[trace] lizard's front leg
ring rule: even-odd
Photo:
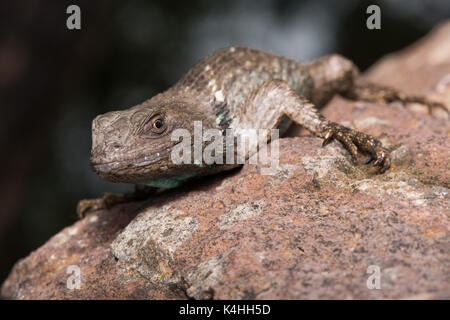
[[[316,60],[308,65],[308,71],[314,80],[314,87],[311,99],[319,108],[325,104],[337,93],[348,99],[382,103],[389,103],[398,101],[404,104],[411,103],[419,103],[427,106],[431,115],[433,109],[443,109],[450,117],[450,111],[444,104],[431,100],[424,96],[416,95],[408,95],[394,88],[373,83],[359,79],[359,72],[357,67],[349,60],[339,55],[335,54]]]
[[[82,219],[90,212],[100,210],[107,210],[116,205],[129,202],[143,200],[156,191],[156,188],[146,186],[136,185],[134,192],[119,194],[105,193],[102,198],[80,200],[77,205],[77,209],[76,209],[78,218]]]
[[[276,129],[285,115],[295,122],[303,126],[315,135],[324,139],[324,146],[334,139],[341,142],[351,155],[354,162],[357,162],[357,156],[358,150],[370,155],[371,159],[375,160],[374,165],[379,166],[382,173],[390,167],[390,159],[389,152],[382,146],[381,142],[371,136],[343,126],[330,121],[323,117],[313,104],[304,97],[300,95],[285,82],[280,80],[273,80],[265,83],[259,88],[251,94],[242,112],[240,123],[235,124],[235,128],[252,128],[256,122],[259,128],[266,129]]]

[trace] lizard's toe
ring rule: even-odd
[[[399,97],[399,99],[402,103],[416,103],[421,104],[426,106],[428,110],[428,112],[431,116],[433,114],[433,110],[438,109],[440,109],[444,111],[449,119],[450,119],[450,112],[448,108],[442,103],[435,101],[429,99],[429,98],[422,96],[413,96],[403,95]]]
[[[85,217],[88,213],[106,208],[106,205],[103,198],[100,198],[96,199],[87,199],[81,200],[78,202],[76,210],[78,218],[81,219]]]
[[[372,155],[369,154],[366,158],[362,163],[362,164],[366,165],[372,162],[374,159],[372,156]]]
[[[390,168],[390,157],[389,152],[385,149],[380,147],[379,150],[376,150],[374,159],[376,159],[374,163],[373,162],[373,166],[379,166],[380,168],[380,173],[384,173],[386,171]]]
[[[126,202],[125,196],[123,195],[117,194],[105,193],[102,198],[80,200],[77,205],[77,210],[76,208],[77,215],[80,219],[84,218],[87,214],[94,211],[103,210],[108,210],[116,204]]]
[[[367,164],[374,161],[373,166],[377,166],[380,167],[380,173],[383,173],[390,168],[390,156],[388,151],[384,148],[382,146],[381,142],[369,135],[348,128],[335,123],[330,123],[324,136],[323,145],[326,145],[335,139],[341,142],[351,155],[354,163],[358,163],[357,156],[358,150],[369,155],[369,157],[362,163]]]
[[[352,140],[349,134],[350,129],[337,125],[333,124],[328,130],[325,135],[324,140],[321,146],[326,146],[335,139],[341,142],[346,149],[351,155],[352,159],[354,163],[358,163],[357,156],[357,152],[358,148]]]
[[[448,108],[443,104],[438,102],[431,102],[427,103],[427,105],[429,114],[432,114],[433,109],[439,109],[443,110],[446,114],[448,119],[450,119],[450,112]]]

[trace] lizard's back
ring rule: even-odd
[[[167,93],[172,96],[174,92],[188,92],[201,96],[200,100],[205,102],[206,113],[213,114],[218,117],[218,121],[222,127],[227,127],[231,119],[238,116],[252,92],[268,80],[277,79],[284,80],[294,89],[307,98],[313,86],[313,82],[304,65],[294,60],[279,56],[259,50],[245,47],[232,47],[220,50],[202,59],[187,72]]]

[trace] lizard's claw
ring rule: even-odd
[[[373,161],[373,166],[380,166],[380,173],[383,173],[390,168],[390,156],[388,151],[384,148],[382,146],[381,142],[369,135],[348,128],[335,123],[330,123],[326,129],[322,146],[328,145],[333,139],[335,139],[341,142],[351,155],[354,163],[358,163],[357,156],[358,150],[363,152],[369,154],[369,158],[362,163],[367,164]]]

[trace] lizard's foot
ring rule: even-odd
[[[366,164],[374,161],[373,166],[380,166],[380,173],[382,173],[389,169],[390,165],[390,156],[388,151],[384,148],[382,146],[381,142],[369,135],[363,133],[343,126],[336,123],[330,122],[327,126],[325,130],[324,140],[322,145],[325,146],[335,139],[341,142],[351,155],[354,162],[358,164],[357,156],[358,150],[368,154],[369,156],[368,161],[363,162]]]
[[[403,96],[403,99],[398,99],[403,103],[418,103],[427,106],[429,115],[433,114],[433,110],[440,109],[444,111],[447,115],[447,119],[448,117],[450,120],[450,112],[448,108],[442,103],[434,101],[432,101],[427,98],[423,96],[410,96],[407,95]]]
[[[114,206],[120,204],[128,202],[143,200],[156,190],[156,188],[135,185],[135,191],[132,193],[119,194],[105,193],[102,198],[80,200],[77,205],[77,216],[81,219],[85,217],[89,212],[100,210],[108,210]]]
[[[434,109],[441,109],[446,113],[448,118],[450,118],[450,110],[442,103],[433,101],[424,96],[410,95],[404,93],[397,89],[368,82],[361,83],[356,83],[347,94],[348,97],[356,100],[369,101],[373,101],[379,103],[392,103],[390,102],[398,101],[405,105],[409,103],[418,103],[427,106],[429,114],[432,114]]]
[[[107,193],[106,192],[102,198],[80,200],[77,205],[77,216],[81,219],[85,217],[89,212],[100,210],[108,210],[113,206],[117,204],[122,203],[129,201],[125,195]]]

